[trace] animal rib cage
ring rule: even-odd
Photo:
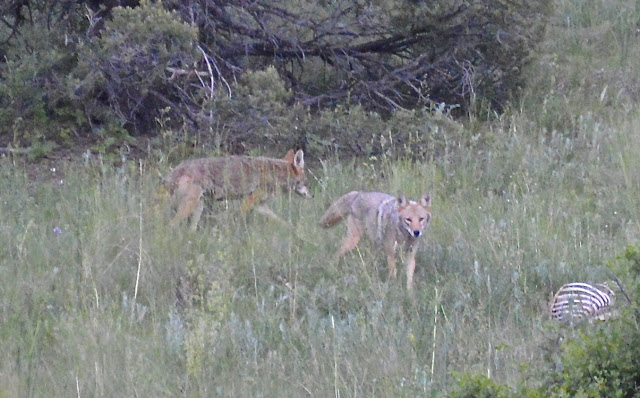
[[[593,284],[578,282],[572,282],[562,286],[554,296],[551,306],[551,314],[553,318],[559,321],[564,322],[586,318],[596,318],[602,320],[609,318],[611,308],[613,304],[614,293],[609,287],[603,284]]]

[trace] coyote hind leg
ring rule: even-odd
[[[179,201],[177,210],[175,215],[170,222],[170,226],[176,226],[181,221],[191,216],[192,218],[192,229],[196,228],[202,213],[204,205],[202,198],[203,192],[202,188],[196,185],[181,181],[176,190],[176,195]]]
[[[347,235],[339,251],[337,256],[340,257],[344,256],[346,253],[351,251],[356,248],[361,238],[362,233],[362,229],[358,222],[351,217],[347,217]]]

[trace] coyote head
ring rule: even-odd
[[[301,148],[294,154],[293,150],[289,150],[283,159],[291,166],[289,178],[290,178],[290,184],[289,188],[294,190],[296,193],[305,198],[311,198],[314,196],[307,186],[307,181],[304,168],[304,154]]]
[[[399,219],[401,225],[407,232],[410,236],[417,238],[422,234],[430,222],[431,216],[430,210],[431,208],[430,194],[424,194],[418,202],[407,200],[405,196],[401,195],[397,198]]]

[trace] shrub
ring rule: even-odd
[[[218,92],[210,102],[204,107],[206,115],[202,115],[201,120],[210,119],[209,130],[216,131],[218,135],[214,140],[226,147],[246,146],[265,146],[289,148],[293,146],[295,133],[289,128],[293,119],[294,112],[289,103],[292,95],[274,68],[270,67],[264,70],[250,71],[243,75],[231,89],[233,95],[228,95],[224,92]]]
[[[389,118],[384,118],[378,113],[367,111],[358,105],[348,109],[341,107],[331,110],[325,110],[316,116],[312,114],[305,124],[309,129],[307,135],[310,145],[319,153],[333,152],[344,155],[373,156],[380,158],[389,158],[406,157],[428,159],[443,155],[447,150],[461,145],[466,146],[471,142],[471,137],[466,135],[462,125],[454,121],[444,108],[427,108],[416,110],[401,110],[394,112]]]
[[[626,249],[625,254],[609,264],[610,268],[619,276],[623,290],[619,292],[623,297],[619,297],[616,303],[618,314],[616,318],[600,324],[581,329],[564,343],[560,355],[558,372],[552,375],[550,393],[560,397],[637,397],[640,377],[640,347],[637,343],[640,332],[634,310],[638,291],[640,271],[640,248],[632,245]],[[630,300],[632,304],[631,308],[627,305]]]
[[[35,4],[31,10],[31,23],[23,26],[11,46],[4,47],[3,61],[0,65],[0,136],[5,143],[10,142],[13,146],[40,145],[51,139],[60,141],[70,137],[70,132],[75,128],[79,116],[69,100],[65,89],[66,74],[75,67],[75,56],[73,52],[76,35],[74,31],[79,23],[80,14],[70,15],[54,24],[47,23],[48,13],[62,12],[60,5],[51,5],[51,10],[43,10]]]
[[[638,329],[636,325],[623,321],[613,321],[597,330],[585,330],[567,342],[564,347],[561,362],[561,371],[556,375],[554,384],[549,391],[553,396],[566,397],[628,397],[637,396],[638,384],[640,377],[640,350],[637,343]]]
[[[256,147],[263,146],[275,148],[282,152],[292,147],[304,147],[311,156],[324,156],[331,154],[385,158],[410,157],[415,158],[431,158],[442,155],[452,148],[468,145],[472,139],[471,135],[466,135],[462,125],[453,120],[444,106],[414,110],[399,110],[386,117],[357,105],[346,107],[341,106],[316,112],[300,105],[291,105],[293,93],[278,74],[275,68],[271,67],[264,70],[248,72],[231,87],[232,95],[218,94],[204,112],[210,113],[212,123],[209,130],[216,135],[208,141],[219,143],[232,153],[238,146]]]
[[[87,118],[92,124],[121,126],[130,131],[146,133],[152,129],[161,109],[169,108],[175,112],[181,109],[179,89],[175,86],[168,68],[190,68],[195,61],[197,29],[181,20],[177,15],[164,9],[161,3],[142,2],[140,8],[114,8],[112,19],[106,22],[101,35],[80,46],[78,53],[78,64],[70,81],[70,93],[76,106],[84,109]]]
[[[464,374],[458,379],[458,384],[454,390],[447,395],[448,398],[508,398],[543,397],[533,390],[521,388],[517,390],[496,382],[482,375],[476,375]]]
[[[229,81],[243,71],[261,69],[273,65],[286,80],[299,104],[320,108],[359,105],[366,109],[387,112],[401,108],[416,109],[431,103],[459,104],[462,109],[474,108],[476,100],[491,104],[494,109],[501,109],[512,96],[518,96],[523,83],[522,70],[530,61],[537,45],[542,38],[551,8],[552,1],[529,2],[507,1],[495,2],[480,0],[465,2],[446,0],[423,2],[409,0],[343,3],[309,1],[277,2],[211,1],[199,4],[171,0],[167,3],[178,10],[185,19],[195,21],[201,32],[200,41],[205,48],[214,49],[219,70]]]

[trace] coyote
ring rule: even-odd
[[[368,235],[370,240],[382,246],[387,257],[389,277],[396,278],[395,258],[398,247],[408,254],[406,274],[407,278],[407,288],[412,289],[416,253],[418,248],[418,239],[425,231],[430,221],[431,216],[430,212],[431,202],[429,194],[423,195],[419,202],[409,201],[402,195],[395,197],[384,193],[352,191],[340,198],[330,206],[320,221],[322,227],[329,228],[346,218],[347,228],[347,235],[338,254],[339,258],[356,247],[364,233]]]
[[[264,204],[269,197],[275,195],[278,187],[284,191],[292,190],[307,199],[313,196],[306,184],[304,168],[304,153],[300,149],[294,154],[293,150],[289,150],[283,159],[241,156],[213,157],[187,160],[178,165],[165,179],[165,184],[177,203],[177,212],[169,224],[173,226],[191,215],[191,229],[196,229],[204,207],[203,195],[211,195],[215,200],[234,199],[243,199],[241,209],[244,215],[254,207],[259,213],[279,221],[283,222],[275,213]]]

